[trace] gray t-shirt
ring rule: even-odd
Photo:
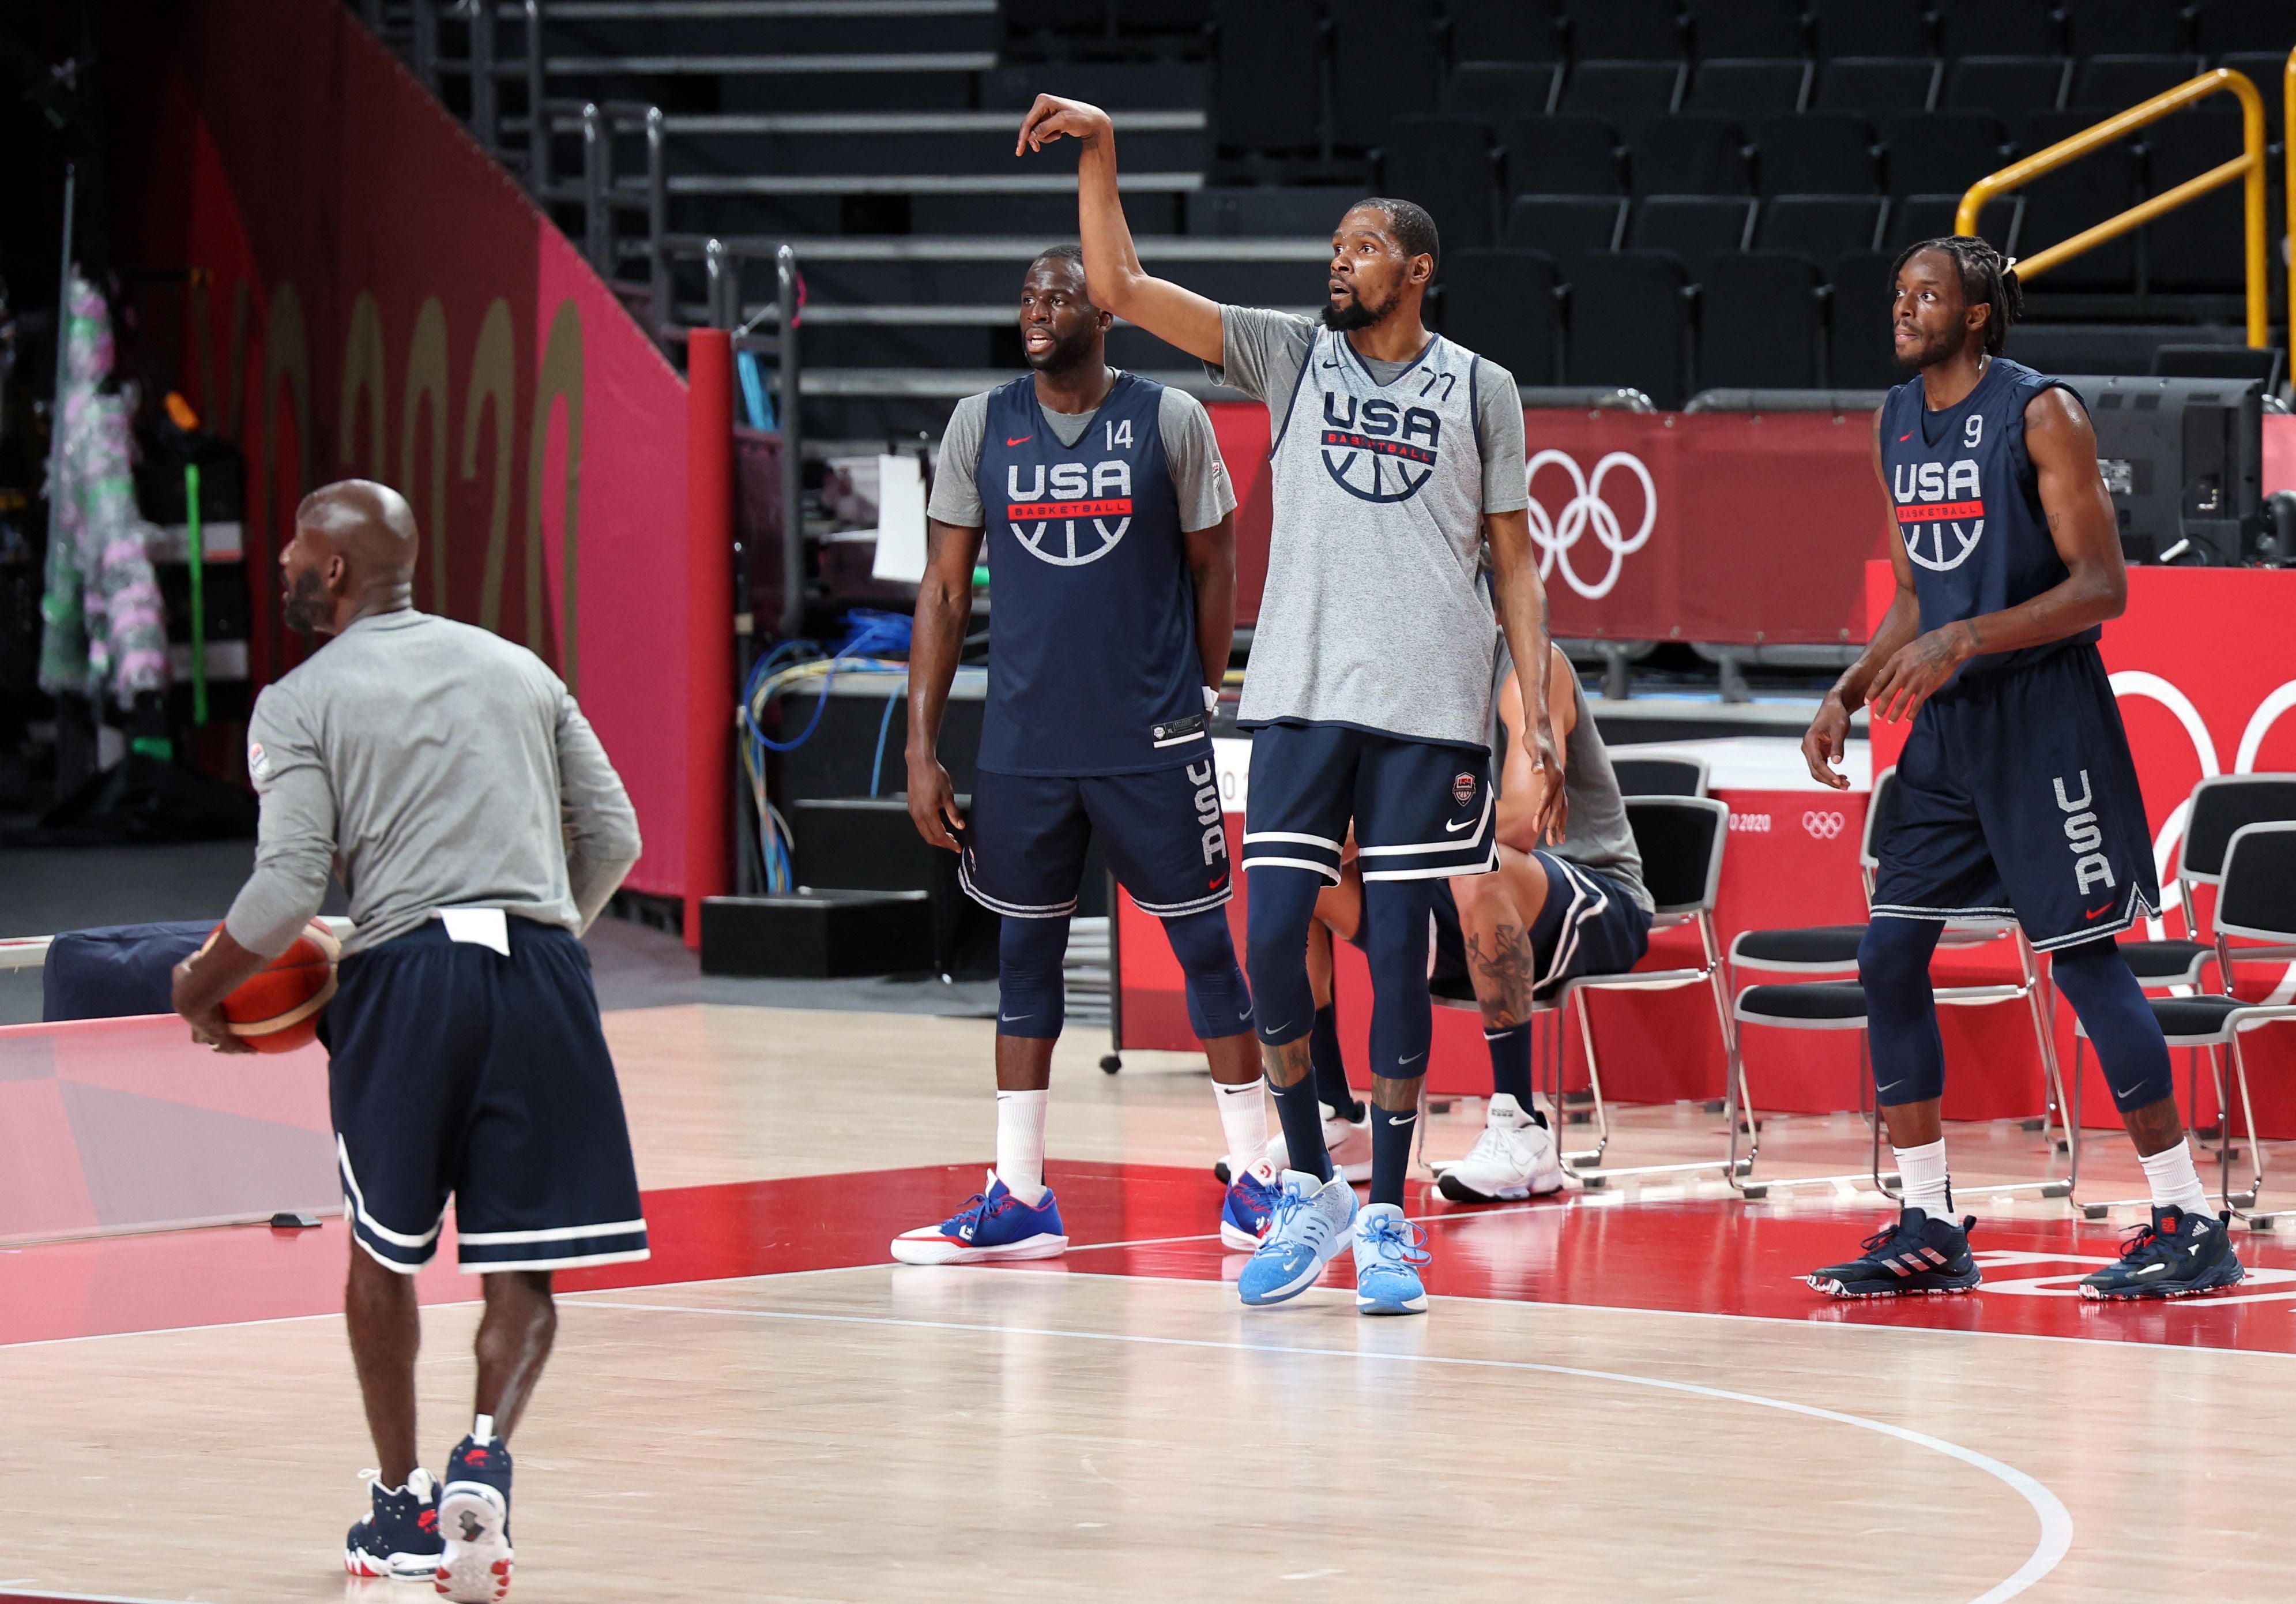
[[[1485,514],[1518,511],[1528,505],[1521,409],[1515,383],[1506,370],[1438,335],[1407,363],[1368,363],[1342,335],[1292,313],[1223,307],[1224,362],[1213,376],[1263,401],[1270,411],[1273,519],[1267,575],[1239,712],[1241,725],[1336,724],[1428,743],[1483,749],[1488,745],[1492,654],[1491,609],[1478,583]]]
[[[1317,323],[1292,312],[1223,305],[1223,363],[1218,369],[1206,365],[1212,378],[1271,406],[1273,425],[1282,424],[1281,412],[1295,391]],[[1477,386],[1476,407],[1483,462],[1483,513],[1504,513],[1528,507],[1524,424],[1520,392],[1510,372],[1486,358],[1481,360],[1481,382]],[[1363,358],[1364,365],[1381,383],[1390,383],[1416,361],[1386,362]]]
[[[1234,497],[1209,415],[1198,399],[1168,385],[1162,389],[1159,410],[1160,432],[1174,484],[1182,531],[1193,532],[1213,527],[1236,506]],[[943,436],[928,508],[929,517],[961,528],[981,529],[986,514],[978,492],[977,473],[990,392],[985,391],[958,401]],[[1081,440],[1098,411],[1071,415],[1041,406],[1040,409],[1062,446],[1072,448]]]
[[[1655,907],[1642,878],[1642,862],[1607,749],[1587,706],[1581,684],[1574,671],[1570,679],[1577,713],[1562,753],[1567,810],[1566,840],[1543,848],[1580,867],[1598,872],[1624,884],[1645,914]],[[1514,665],[1503,635],[1497,644],[1494,690],[1494,754],[1503,754],[1506,733],[1497,712],[1497,689]],[[1521,687],[1527,712],[1537,687],[1526,681]]]
[[[581,933],[596,916],[640,854],[636,813],[602,746],[562,682],[530,651],[474,627],[410,610],[362,618],[258,696],[250,725],[249,768],[261,802],[255,868],[226,919],[239,943],[266,957],[283,951],[320,906],[331,868],[344,883],[356,927],[344,950],[363,951],[416,927],[438,908],[484,907]]]

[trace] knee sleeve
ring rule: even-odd
[[[1050,1040],[1059,1037],[1064,1020],[1063,962],[1070,926],[1068,917],[1030,918],[1009,917],[1003,918],[999,941],[999,1035]]]
[[[1165,932],[1184,975],[1191,1026],[1201,1041],[1236,1035],[1253,1027],[1250,997],[1236,959],[1225,908],[1217,907],[1163,921]]]
[[[1866,995],[1872,1064],[1878,1104],[1891,1106],[1926,1101],[1943,1094],[1944,1065],[1928,965],[1943,927],[1936,921],[1883,917],[1870,921],[1858,951],[1859,977]]]
[[[2062,950],[2052,957],[2053,980],[2073,1008],[2092,1044],[2118,1108],[2125,1115],[2174,1096],[2170,1059],[2161,1026],[2143,994],[2142,988],[2112,940],[2108,936]]]
[[[1288,867],[1263,866],[1248,869],[1247,963],[1258,1032],[1264,1044],[1280,1047],[1309,1033],[1316,1008],[1306,964],[1307,934],[1316,899],[1325,882],[1316,871]]]
[[[1373,1073],[1391,1078],[1413,1078],[1424,1074],[1431,1040],[1431,1008],[1428,983],[1433,880],[1366,882],[1364,917],[1374,994],[1370,1043]]]

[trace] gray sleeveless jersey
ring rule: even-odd
[[[1565,794],[1568,810],[1565,841],[1544,849],[1585,868],[1595,870],[1623,884],[1646,914],[1654,907],[1642,877],[1642,862],[1609,756],[1574,672],[1571,687],[1576,704],[1576,719],[1563,746]],[[1504,732],[1499,727],[1496,693],[1513,664],[1503,637],[1496,646],[1493,697],[1492,743],[1495,754],[1502,750]],[[1526,706],[1536,687],[1525,683]]]
[[[1239,715],[1246,726],[1292,720],[1339,723],[1417,740],[1483,747],[1488,739],[1492,615],[1476,584],[1485,497],[1478,388],[1504,373],[1438,335],[1416,361],[1382,383],[1341,334],[1316,327],[1288,401],[1271,394],[1273,526],[1268,572]]]

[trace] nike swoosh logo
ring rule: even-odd
[[[2136,1276],[2148,1276],[2159,1274],[2167,1271],[2170,1267],[2164,1262],[2148,1265],[2132,1272]]]
[[[1406,1125],[1414,1122],[1417,1115],[1414,1114],[1392,1117],[1390,1123],[1393,1125]]]
[[[1907,433],[1898,437],[1900,444],[1911,439],[1911,432]]]
[[[1000,1022],[1016,1022],[1026,1019],[1029,1016],[1007,1016],[1000,1014],[999,1018]]]
[[[1272,1036],[1278,1034],[1287,1029],[1290,1022],[1287,1020],[1281,1024],[1271,1027],[1263,1027],[1263,1034]]]
[[[2084,914],[2085,921],[2093,921],[2112,911],[2113,904],[2108,904],[2099,909]]]
[[[1419,1054],[1402,1058],[1398,1062],[1398,1067],[1407,1066],[1426,1057],[1426,1050]]]
[[[1445,827],[1447,833],[1456,833],[1461,830],[1473,827],[1480,819],[1472,819],[1460,823],[1455,824],[1447,822]]]
[[[1034,439],[1033,434],[1029,436],[1006,439],[1005,444],[1008,448],[1016,447],[1021,444],[1027,443]]]

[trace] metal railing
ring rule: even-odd
[[[779,394],[775,408],[783,469],[779,477],[783,580],[782,614],[775,626],[781,639],[795,638],[802,628],[804,600],[804,506],[799,324],[801,287],[796,251],[786,243],[726,241],[710,237],[691,250],[678,243],[665,247],[665,258],[698,259],[704,267],[706,326],[729,331],[734,353],[748,351],[776,358]],[[743,261],[770,259],[775,264],[775,299],[751,308],[742,297],[741,271]],[[746,611],[751,592],[745,550],[739,560],[742,606]],[[772,333],[756,332],[770,323]],[[682,328],[669,337],[683,337]]]
[[[2243,150],[2239,156],[2057,243],[2015,262],[2018,277],[2027,283],[2052,268],[2236,180],[2244,183],[2244,271],[2248,345],[2261,349],[2269,343],[2266,222],[2267,144],[2261,97],[2254,84],[2238,70],[2214,69],[1979,180],[1964,193],[1956,214],[1956,233],[1975,235],[1984,205],[2106,146],[2138,129],[2218,93],[2231,93],[2241,102]],[[2288,95],[2296,107],[2296,78],[2292,78]]]
[[[663,341],[674,319],[667,251],[668,202],[665,116],[659,107],[641,103],[545,99],[540,102],[541,128],[529,134],[529,185],[537,201],[580,205],[583,215],[581,239],[584,256],[603,278],[613,283],[622,261],[635,256],[645,263],[650,304],[649,327],[658,342]],[[578,129],[583,142],[579,181],[562,184],[555,172],[552,142],[557,131]],[[616,172],[615,138],[625,131],[636,131],[644,138],[645,171],[641,182],[625,182]],[[635,215],[644,219],[644,238],[626,249],[615,224],[619,215]]]

